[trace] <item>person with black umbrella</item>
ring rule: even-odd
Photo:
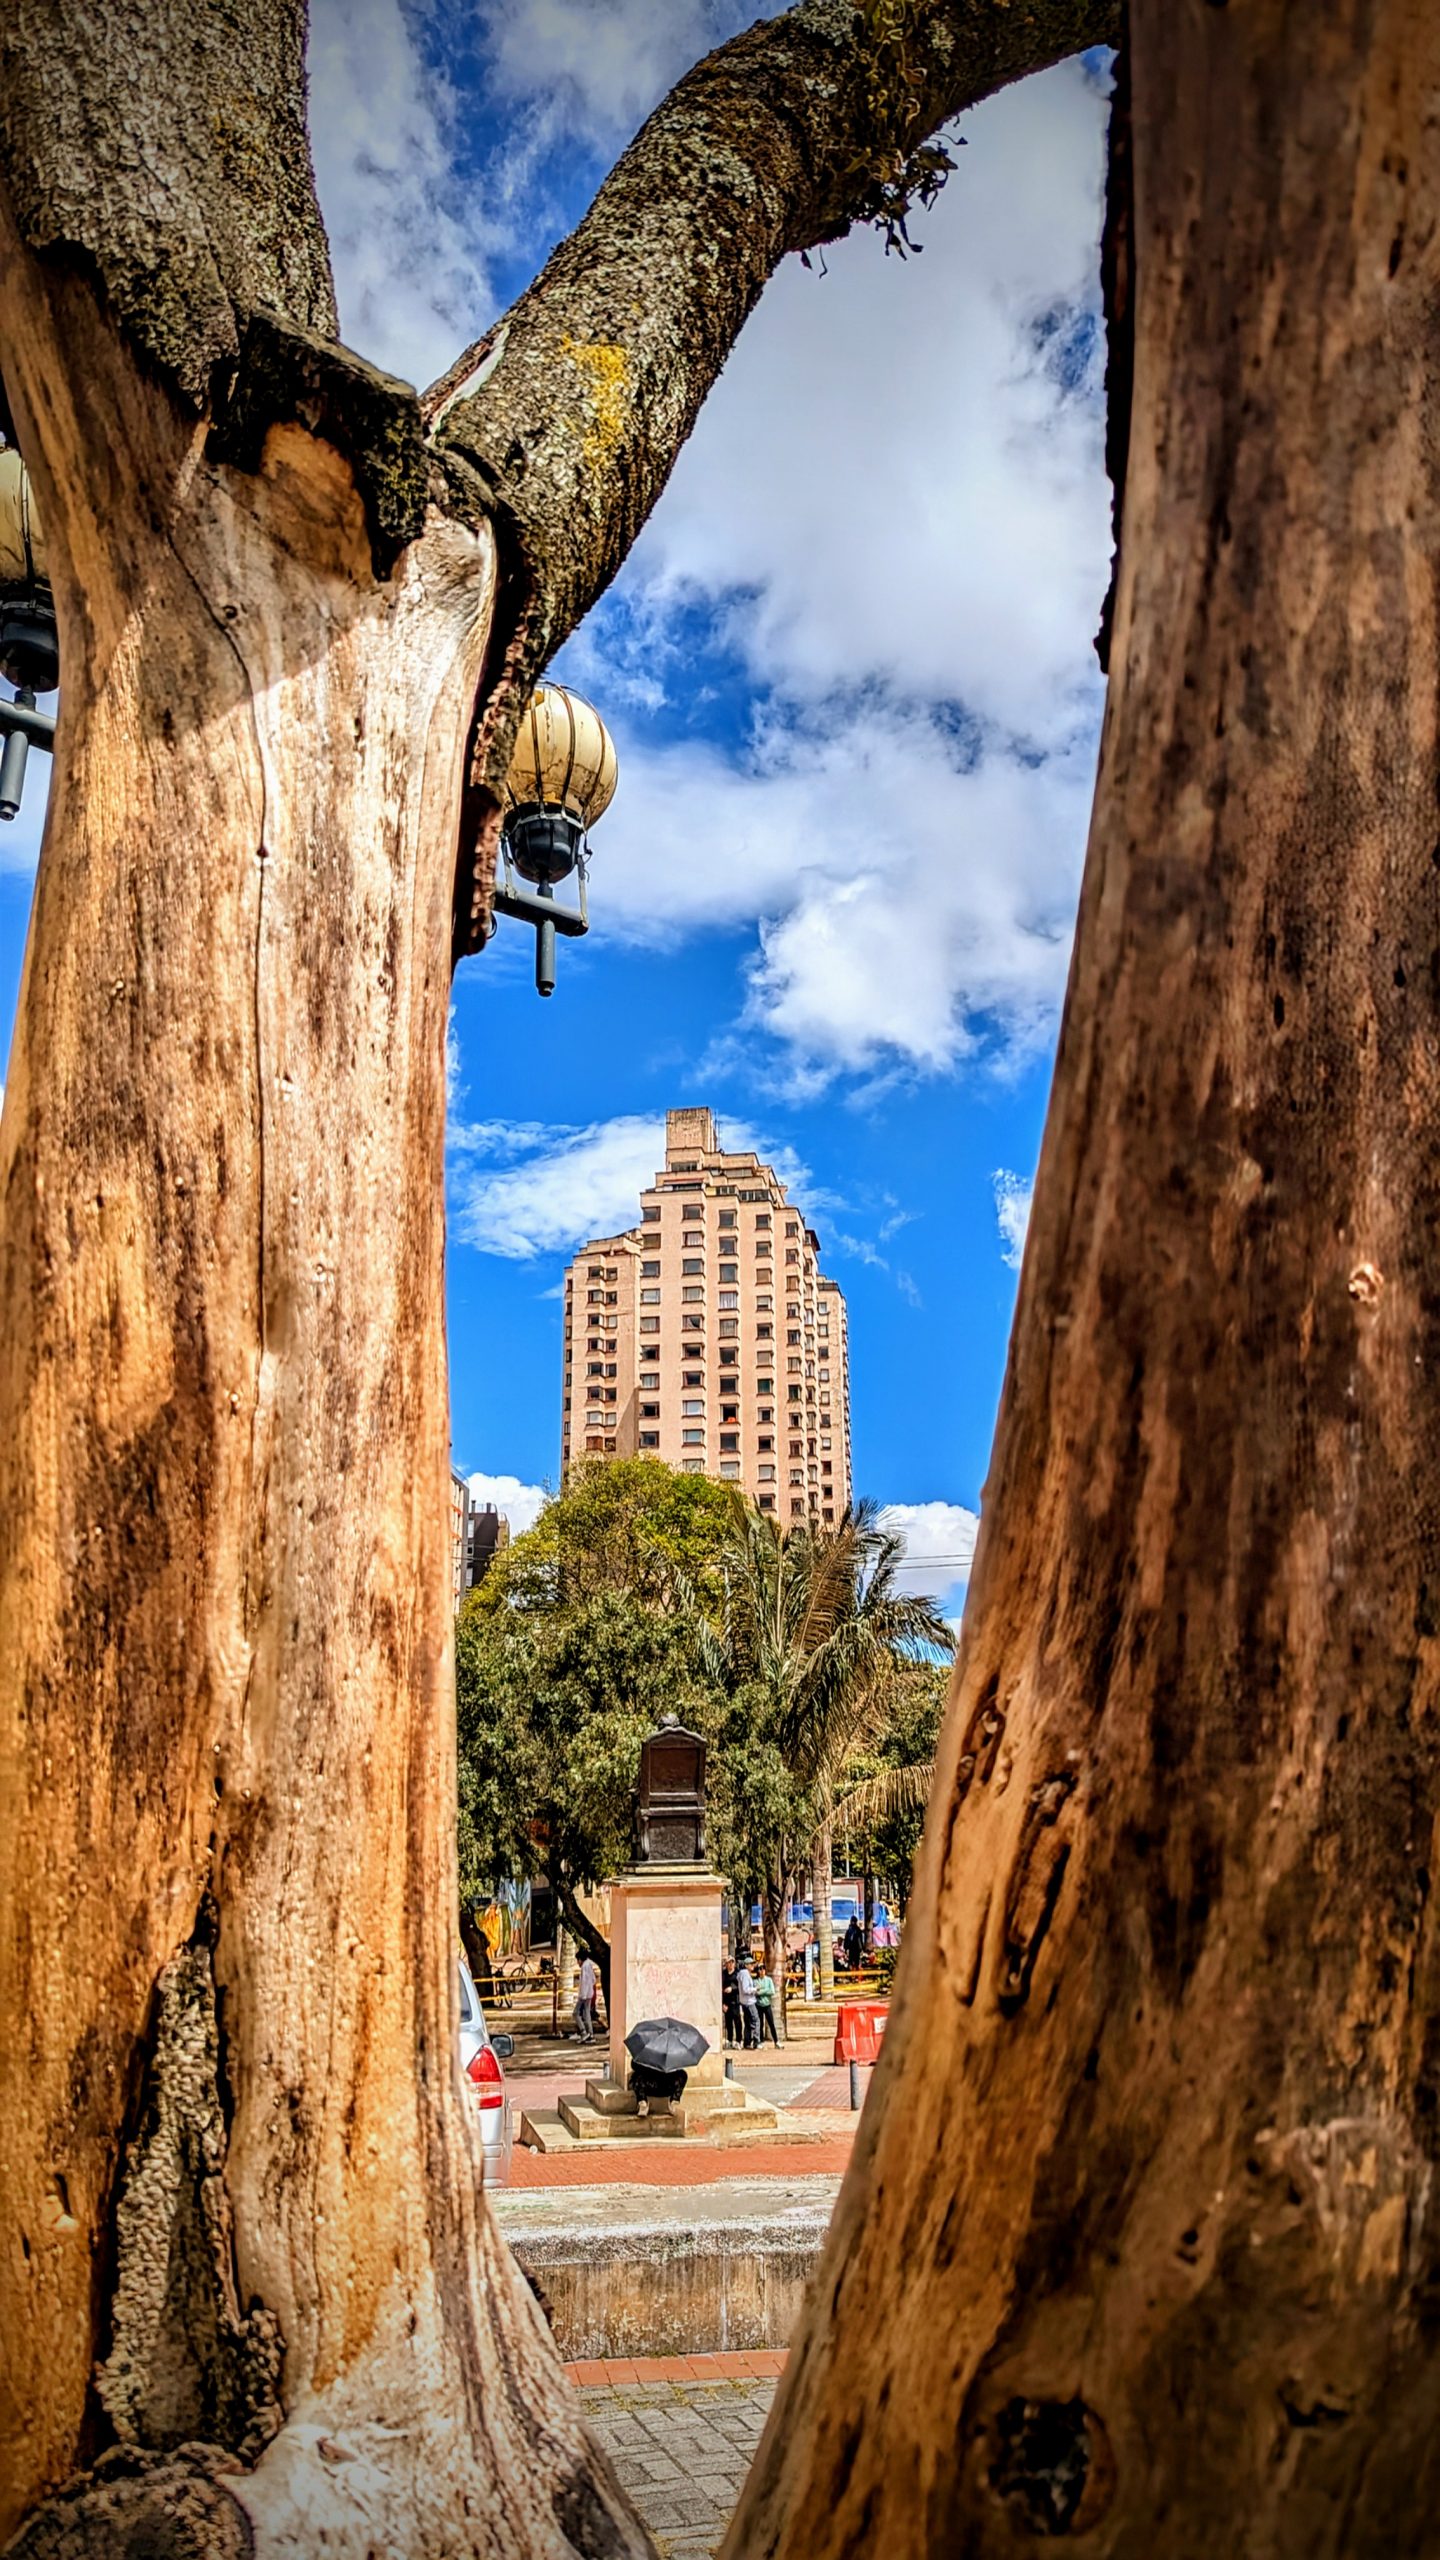
[[[639,2102],[639,2113],[647,2114],[650,2104],[663,2099],[673,2104],[684,2094],[689,2068],[700,2062],[709,2049],[708,2040],[696,2028],[681,2020],[665,2017],[639,2022],[624,2040],[633,2062],[628,2081]]]

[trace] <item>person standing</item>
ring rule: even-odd
[[[600,1981],[598,1968],[588,1950],[582,1959],[579,1970],[576,2015],[579,2040],[586,2043],[594,2040],[596,2021],[595,2013]]]
[[[863,1933],[858,1916],[852,1913],[844,1938],[845,1955],[848,1968],[853,1972],[858,1972],[861,1965],[864,1944]]]
[[[722,2009],[724,2028],[724,2040],[727,2048],[731,2048],[741,2041],[742,2025],[737,1980],[737,1970],[734,1962],[727,1958],[722,1962]]]
[[[748,1959],[742,1959],[737,1969],[736,1986],[743,2028],[743,2045],[745,2050],[758,2049],[760,2042],[760,2028],[755,1979],[750,1969]]]
[[[776,1996],[775,1984],[767,1969],[763,1969],[755,1978],[755,1995],[758,2014],[759,2040],[762,2045],[767,2032],[772,2044],[778,2048],[779,2042],[774,2012]]]

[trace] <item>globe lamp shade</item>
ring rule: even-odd
[[[575,868],[588,829],[606,810],[615,791],[618,770],[614,745],[600,715],[587,700],[566,688],[550,683],[537,687],[523,716],[507,778],[504,832],[514,868],[522,878],[549,890]]]
[[[18,450],[0,446],[0,671],[18,687],[35,692],[53,691],[60,680],[53,604],[46,576],[43,537],[29,480]]]

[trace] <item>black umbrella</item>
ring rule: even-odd
[[[701,2060],[710,2048],[707,2039],[693,2026],[672,2016],[640,2021],[624,2041],[638,2069],[661,2075],[682,2074]]]

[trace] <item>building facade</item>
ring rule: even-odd
[[[806,1515],[833,1526],[851,1499],[848,1345],[844,1294],[819,1271],[819,1240],[774,1173],[752,1153],[722,1150],[708,1108],[668,1112],[665,1166],[642,1196],[637,1226],[584,1247],[567,1270],[564,1294],[562,1457],[566,1469],[581,1456],[653,1454],[675,1468],[733,1482],[787,1524]]]

